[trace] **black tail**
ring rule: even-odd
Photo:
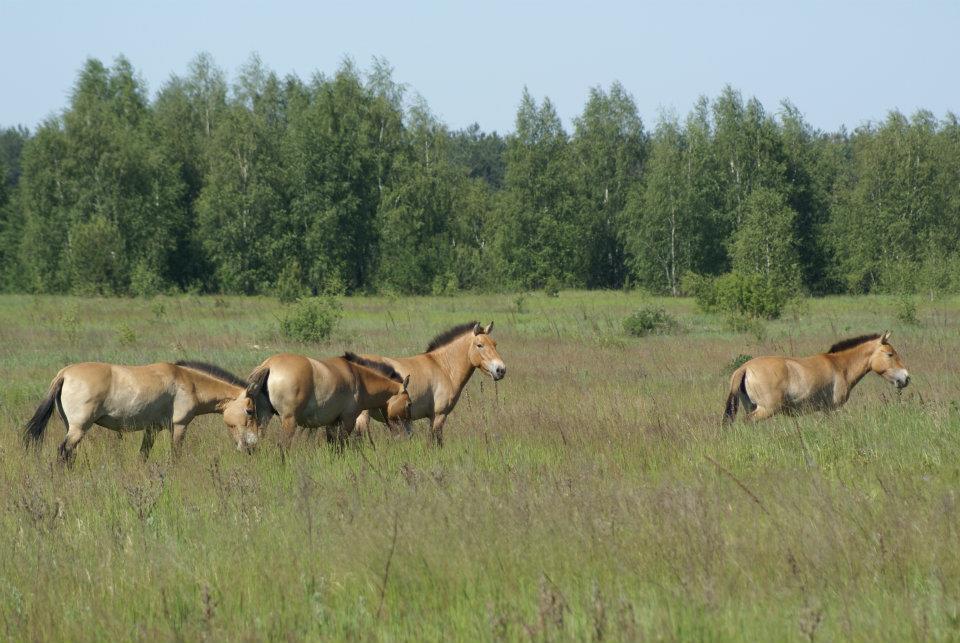
[[[250,374],[246,391],[247,397],[253,400],[256,414],[257,413],[258,418],[260,409],[257,409],[257,403],[260,398],[261,394],[269,406],[271,413],[276,414],[275,410],[270,402],[267,386],[270,371],[269,367],[259,367]]]
[[[726,424],[734,422],[739,406],[739,400],[741,393],[746,394],[745,387],[745,370],[741,368],[734,373],[731,379],[730,391],[726,403],[725,413],[723,421]]]
[[[38,442],[43,439],[46,427],[53,412],[54,404],[60,405],[59,399],[63,384],[63,376],[59,374],[51,384],[47,397],[41,402],[33,416],[23,430],[23,440],[25,445]]]

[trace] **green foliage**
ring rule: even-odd
[[[695,297],[699,307],[706,312],[721,313],[738,317],[745,317],[761,319],[778,319],[788,302],[796,295],[781,288],[759,274],[745,275],[736,272],[732,272],[715,278],[711,278],[690,273],[684,280],[684,289]]]
[[[728,362],[724,369],[727,374],[731,374],[741,366],[752,359],[754,359],[752,355],[740,353],[734,358]]]
[[[902,294],[897,298],[896,315],[897,320],[903,324],[911,326],[919,326],[920,322],[918,315],[918,308],[917,303],[914,297],[906,294]]]
[[[636,337],[641,337],[649,335],[663,335],[673,333],[678,327],[676,319],[663,308],[651,307],[640,307],[623,320],[623,329],[629,335]]]
[[[296,301],[307,294],[307,290],[302,281],[301,266],[296,260],[286,264],[280,272],[275,287],[275,294],[280,302],[286,304],[292,303]]]
[[[319,343],[329,338],[339,322],[342,315],[342,305],[337,297],[329,296],[303,298],[287,308],[283,313],[280,319],[280,332],[283,337],[290,340],[306,343]]]
[[[116,334],[117,340],[121,347],[129,347],[135,345],[138,339],[136,332],[130,324],[126,323],[122,323],[118,328]]]
[[[705,304],[726,292],[724,305],[741,315],[776,316],[783,298],[840,292],[960,293],[960,120],[954,115],[890,113],[883,122],[833,134],[816,131],[788,101],[772,111],[730,87],[697,101],[686,116],[666,114],[647,132],[631,95],[620,84],[593,88],[568,133],[549,98],[536,99],[525,89],[510,134],[485,133],[476,125],[451,133],[421,99],[409,101],[387,62],[376,58],[366,72],[348,60],[330,75],[279,77],[254,56],[230,79],[203,53],[151,95],[129,61],[121,56],[109,65],[93,58],[83,63],[65,109],[33,130],[0,127],[0,290],[147,295],[174,290],[215,293],[274,294],[286,301],[325,291],[333,278],[349,293],[377,291],[424,295],[477,290],[555,292],[557,283],[570,288],[619,288],[628,283],[655,293],[682,294],[686,272],[712,277],[736,273],[712,295],[699,288]]]
[[[136,296],[147,298],[152,297],[163,292],[165,284],[162,278],[143,261],[139,261],[134,267],[130,275],[129,292]]]
[[[544,293],[549,297],[559,297],[562,284],[556,277],[551,276],[546,279],[544,285]]]

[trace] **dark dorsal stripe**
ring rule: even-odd
[[[837,353],[860,345],[867,342],[880,338],[880,334],[870,334],[846,339],[836,343],[831,347],[828,353]]]
[[[437,335],[433,339],[428,345],[426,351],[428,353],[448,344],[468,331],[472,331],[478,323],[477,321],[472,321],[455,326]]]
[[[348,351],[344,353],[343,358],[349,362],[360,365],[378,372],[384,376],[397,382],[402,383],[403,379],[397,371],[393,367],[388,364],[367,359]]]
[[[246,389],[248,382],[232,373],[218,366],[203,362],[196,361],[180,360],[175,363],[176,366],[183,367],[202,372],[215,378],[228,383]]]

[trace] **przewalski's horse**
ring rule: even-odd
[[[179,454],[187,426],[196,415],[215,413],[222,414],[237,448],[251,450],[257,442],[256,424],[253,415],[254,407],[246,395],[246,382],[231,373],[210,364],[182,361],[175,364],[161,363],[139,366],[129,366],[92,362],[72,364],[62,369],[52,381],[48,394],[24,429],[23,437],[26,443],[41,441],[55,404],[68,431],[59,448],[59,458],[64,461],[69,461],[78,444],[93,424],[117,431],[145,431],[139,452],[144,460],[148,457],[157,431],[170,428],[173,455]]]
[[[839,407],[846,402],[854,386],[868,373],[873,371],[901,389],[909,384],[910,376],[899,355],[889,341],[890,331],[881,334],[866,335],[841,341],[833,345],[827,353],[801,358],[768,356],[751,359],[733,373],[723,421],[733,422],[741,402],[749,410],[748,419],[761,420],[781,412],[796,413],[808,410],[831,410]]]
[[[404,376],[412,376],[410,390],[411,406],[411,420],[430,418],[432,436],[438,445],[443,445],[443,427],[475,369],[479,368],[497,381],[505,376],[506,368],[503,360],[498,353],[496,341],[490,336],[494,322],[485,327],[473,321],[452,328],[438,335],[430,342],[425,353],[405,358],[389,358],[378,356],[366,356],[372,359],[388,363]],[[384,409],[376,409],[361,415],[357,423],[357,431],[363,432],[368,430],[370,417],[384,422]]]
[[[280,445],[286,450],[294,436],[297,426],[312,428],[327,427],[327,440],[334,441],[332,429],[337,423],[341,426],[335,438],[341,447],[348,433],[353,431],[358,415],[364,410],[372,408],[386,408],[389,421],[403,423],[408,421],[410,409],[410,398],[407,392],[409,377],[402,377],[391,366],[347,352],[341,357],[318,360],[295,354],[278,354],[267,359],[250,374],[247,395],[254,403],[258,427],[262,432],[274,414],[279,415],[283,432]]]

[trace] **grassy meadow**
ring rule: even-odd
[[[700,313],[690,300],[661,300],[617,292],[563,292],[560,297],[501,295],[436,298],[350,297],[333,340],[317,346],[284,342],[277,333],[280,305],[271,299],[188,296],[147,300],[7,296],[0,298],[0,633],[4,640],[745,640],[960,640],[960,298],[924,301],[914,325],[898,321],[899,299],[874,297],[820,299],[751,334],[728,332],[718,318]],[[189,428],[182,460],[172,463],[167,435],[161,434],[146,466],[138,459],[139,436],[94,428],[80,446],[72,469],[54,463],[63,428],[55,414],[40,453],[23,451],[19,433],[59,368],[73,361],[99,360],[129,363],[203,358],[244,375],[269,354],[288,349],[322,357],[351,349],[399,355],[417,353],[440,330],[470,319],[491,320],[508,375],[499,384],[476,374],[446,425],[444,449],[431,446],[425,421],[410,440],[394,440],[377,424],[373,442],[337,455],[317,436],[301,435],[285,461],[276,449],[277,419],[263,447],[253,456],[236,453],[218,416],[199,418]],[[914,379],[901,395],[877,376],[866,377],[840,412],[720,427],[730,366],[739,355],[820,353],[840,338],[888,329]],[[621,319],[641,304],[665,306],[681,323],[675,334],[634,339],[622,333]]]

